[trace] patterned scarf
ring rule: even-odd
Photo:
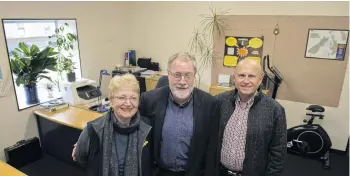
[[[118,121],[115,121],[111,118],[114,118],[113,111],[114,110],[110,110],[108,120],[104,126],[103,143],[102,149],[103,147],[102,155],[103,153],[102,170],[102,176],[119,176],[118,165],[118,160],[114,130],[121,134],[128,134],[129,137],[125,160],[124,171],[124,176],[139,176],[138,153],[137,145],[138,143],[138,134],[137,129],[139,128],[140,118],[138,112],[132,119],[129,126],[125,126],[121,125]]]

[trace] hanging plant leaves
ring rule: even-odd
[[[222,16],[228,14],[228,10],[218,11],[216,9],[212,9],[210,6],[210,14],[207,14],[201,15],[204,19],[199,23],[204,26],[203,28],[203,32],[205,33],[209,33],[210,35],[210,36],[216,32],[217,37],[221,37],[224,35],[224,31],[229,28],[228,27],[225,23],[225,20],[228,20]]]

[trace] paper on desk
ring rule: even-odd
[[[219,73],[218,81],[218,85],[224,87],[230,87],[231,80],[231,76],[230,75],[220,74]]]
[[[141,72],[141,75],[154,75],[157,73],[155,71],[151,70],[147,70],[143,72]]]

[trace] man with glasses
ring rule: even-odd
[[[217,156],[212,160],[216,160],[216,171],[215,176],[241,175],[258,176],[278,176],[282,175],[282,171],[286,158],[287,148],[286,131],[287,133],[286,124],[285,110],[277,101],[257,90],[261,83],[264,75],[260,66],[256,61],[246,59],[239,62],[234,71],[233,78],[235,85],[235,90],[225,92],[217,95],[220,106],[220,124]]]
[[[199,89],[194,87],[195,75],[197,70],[194,57],[187,53],[178,53],[170,57],[168,64],[168,70],[169,86],[158,88],[141,94],[139,110],[142,116],[149,118],[151,122],[153,139],[151,146],[153,149],[154,172],[156,176],[190,176],[213,175],[205,171],[206,166],[214,164],[214,159],[210,161],[206,159],[215,157],[217,132],[219,123],[217,107],[215,98],[209,94]]]

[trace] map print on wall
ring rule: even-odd
[[[344,60],[345,55],[346,51],[349,33],[349,30],[342,30],[322,29],[309,29],[307,44],[305,52],[305,57],[308,58],[318,58],[323,59],[340,60]]]
[[[256,61],[260,64],[262,54],[263,42],[263,37],[244,37],[226,36],[225,39],[224,64],[222,65],[230,67],[235,67],[239,61],[239,60],[246,59],[251,59]]]

